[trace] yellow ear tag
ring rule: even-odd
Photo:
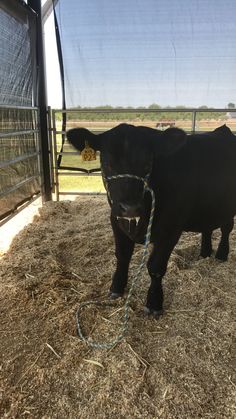
[[[91,161],[96,160],[96,151],[92,148],[89,145],[87,141],[85,141],[85,147],[81,152],[83,162],[84,161]]]

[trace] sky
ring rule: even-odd
[[[56,9],[60,30],[64,60],[67,106],[97,106],[101,105],[124,106],[148,106],[155,102],[163,107],[183,105],[190,107],[198,107],[204,105],[211,107],[226,107],[229,102],[236,103],[236,86],[235,82],[236,66],[236,25],[234,17],[236,13],[236,0],[103,0],[59,0]],[[48,92],[49,104],[54,107],[61,107],[60,84],[52,15],[45,24],[46,56],[48,80]]]

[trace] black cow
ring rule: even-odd
[[[177,128],[170,128],[163,132],[149,128],[122,124],[100,135],[95,135],[86,129],[76,128],[67,132],[68,141],[77,149],[82,150],[86,140],[95,149],[100,151],[102,171],[105,179],[114,175],[129,174],[148,179],[148,183],[155,193],[156,205],[151,236],[153,248],[147,265],[151,280],[145,311],[157,317],[163,312],[163,294],[161,281],[166,271],[169,258],[183,231],[202,232],[202,238],[200,255],[204,258],[212,254],[211,236],[214,229],[220,228],[223,233],[215,257],[226,262],[229,251],[229,235],[233,227],[233,218],[236,213],[236,138],[225,125],[209,133],[189,135]],[[149,219],[151,204],[150,192],[144,190],[143,182],[134,178],[119,178],[105,181],[108,191],[108,199],[111,209],[111,223],[115,240],[117,264],[111,286],[111,298],[122,296],[127,285],[128,269],[135,243],[143,243]]]

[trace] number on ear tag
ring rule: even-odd
[[[91,161],[96,160],[96,151],[91,147],[89,145],[87,141],[85,141],[85,147],[81,152],[83,162],[84,161]]]

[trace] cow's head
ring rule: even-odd
[[[153,167],[153,162],[157,155],[161,155],[171,153],[184,144],[186,140],[186,135],[183,131],[176,128],[171,128],[163,132],[153,129],[145,127],[137,127],[126,124],[122,124],[110,130],[98,135],[93,134],[89,130],[82,128],[76,128],[68,131],[67,136],[70,143],[77,149],[81,151],[85,145],[85,140],[93,148],[100,151],[102,171],[106,186],[113,216],[118,217],[132,219],[138,219],[143,216],[144,206],[144,184],[141,180],[130,177],[123,177],[115,179],[109,179],[110,177],[127,174],[147,179],[151,176]]]

